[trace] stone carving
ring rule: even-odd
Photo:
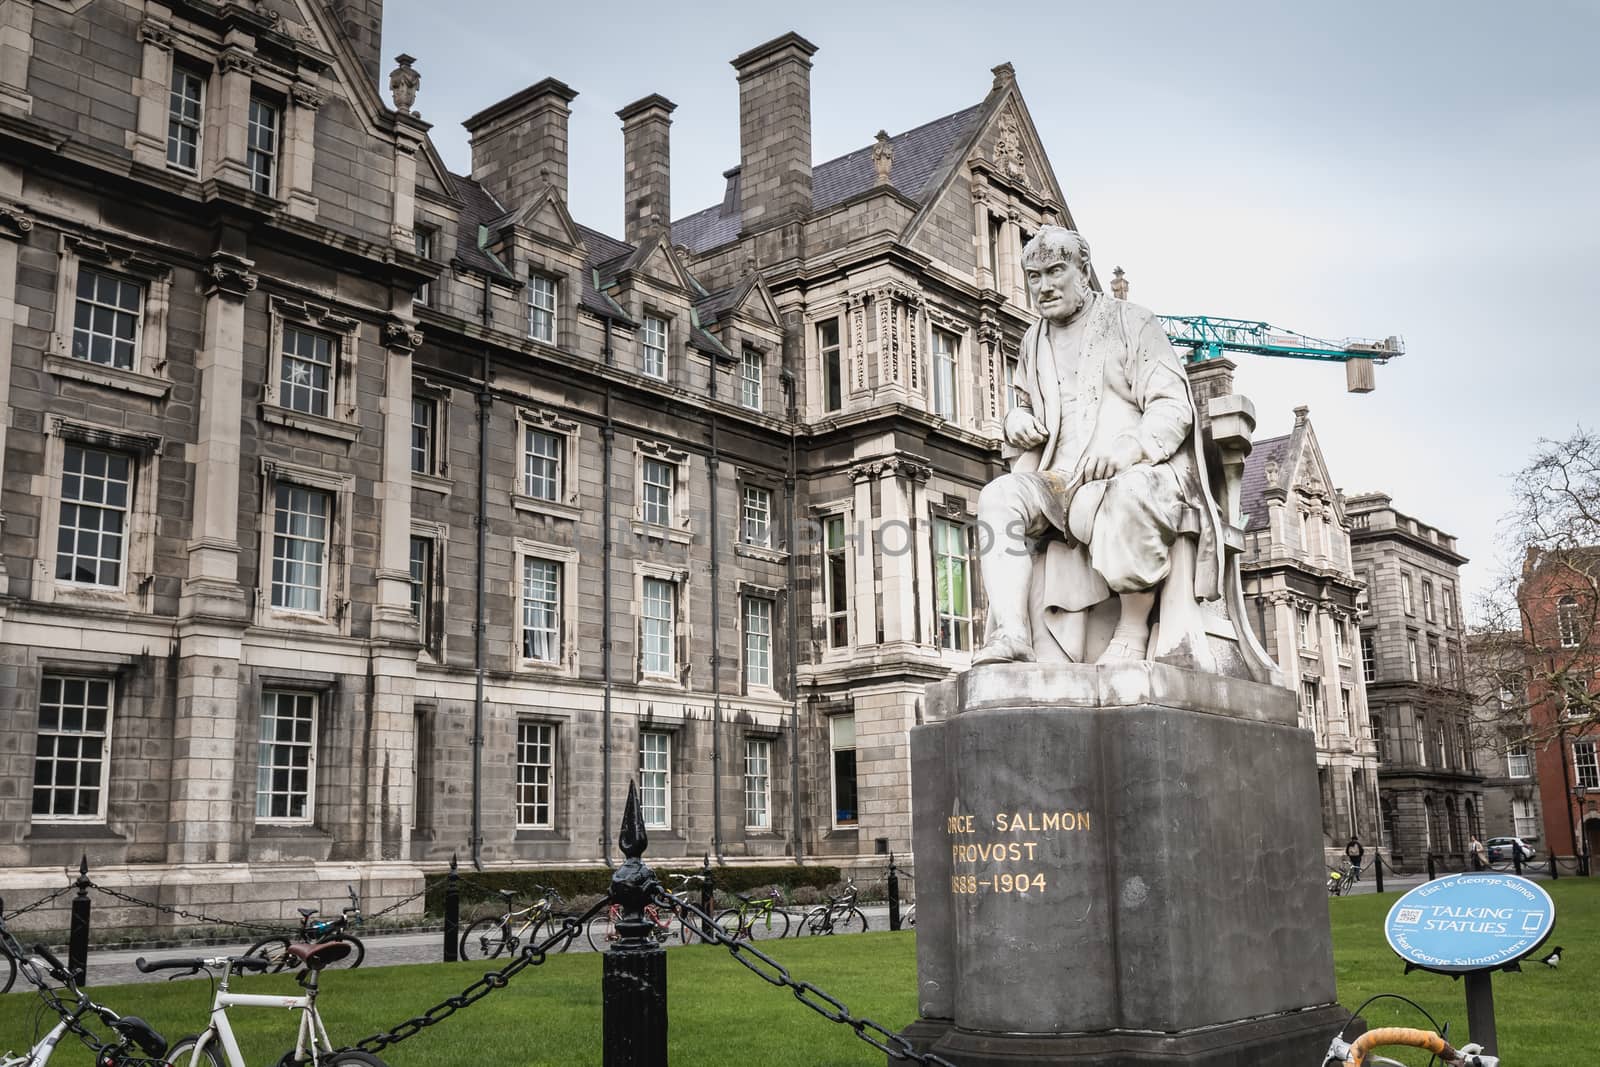
[[[1012,112],[1008,111],[1001,115],[999,132],[994,149],[993,161],[1005,176],[1026,183],[1026,164],[1021,133],[1016,117]]]
[[[414,116],[419,115],[413,108],[420,83],[420,75],[413,67],[416,58],[404,53],[395,57],[395,62],[399,65],[389,74],[389,84],[395,108],[399,113]]]
[[[423,343],[423,335],[414,324],[398,319],[389,319],[384,322],[382,328],[383,345],[387,348],[401,354],[408,354],[415,351]]]
[[[34,219],[21,205],[0,203],[0,236],[13,237],[22,237],[34,228]]]
[[[165,51],[172,51],[174,44],[173,30],[171,24],[163,20],[151,18],[146,18],[140,24],[138,33],[140,41]]]
[[[1200,670],[1216,670],[1198,602],[1216,599],[1224,593],[1221,519],[1195,437],[1196,415],[1184,367],[1151,311],[1092,291],[1088,243],[1077,232],[1044,226],[1021,255],[1030,298],[1043,317],[1023,335],[1015,381],[1018,404],[1003,420],[1003,448],[1012,470],[984,487],[979,500],[979,525],[990,533],[981,571],[990,607],[985,644],[973,664],[1040,660],[1114,662],[1155,658]],[[1159,639],[1152,648],[1152,621],[1159,624]]]
[[[291,94],[294,101],[298,106],[313,110],[320,108],[326,99],[327,93],[309,82],[297,81],[291,88]]]
[[[876,140],[872,150],[872,157],[876,173],[876,184],[881,186],[889,184],[893,158],[893,150],[889,136],[885,130],[880,129],[876,135]]]
[[[250,76],[254,76],[258,69],[258,61],[252,53],[238,46],[231,46],[222,52],[218,59],[218,65],[224,73],[240,73]]]
[[[250,270],[253,262],[219,251],[213,255],[205,270],[206,285],[205,290],[207,296],[218,293],[238,299],[242,299],[258,287],[259,277]]]

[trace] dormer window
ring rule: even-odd
[[[198,173],[199,165],[205,82],[204,77],[192,69],[175,63],[172,70],[169,98],[168,133],[166,155],[168,166],[192,174]]]
[[[550,277],[536,274],[530,276],[528,288],[529,320],[529,337],[547,344],[556,344],[556,315],[558,291],[558,282]]]
[[[641,344],[641,372],[648,376],[663,380],[667,379],[667,357],[668,329],[666,320],[656,316],[646,315],[640,332]]]

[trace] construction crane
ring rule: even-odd
[[[1226,351],[1275,357],[1343,363],[1346,369],[1347,392],[1370,393],[1375,387],[1374,365],[1404,354],[1403,340],[1396,335],[1381,339],[1348,338],[1340,340],[1319,339],[1260,321],[1208,316],[1157,315],[1174,347],[1185,351],[1188,363],[1198,363],[1221,357]],[[1126,300],[1127,282],[1121,267],[1114,271],[1113,293]]]

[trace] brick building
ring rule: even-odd
[[[0,2],[0,457],[0,895],[57,884],[62,865],[87,852],[101,882],[256,916],[360,882],[374,906],[405,892],[455,851],[490,864],[592,864],[607,859],[628,781],[640,782],[654,855],[856,860],[910,845],[905,731],[918,719],[922,685],[966,664],[983,615],[975,596],[972,520],[978,487],[996,473],[1009,360],[1030,318],[1017,259],[1024,240],[1046,221],[1073,225],[1008,64],[973,106],[812,167],[808,41],[791,33],[736,57],[741,147],[722,202],[670,223],[670,100],[654,95],[624,106],[626,229],[619,238],[579,224],[567,211],[569,86],[550,77],[471,116],[472,175],[449,173],[413,108],[418,76],[408,55],[390,77],[394,107],[379,99],[378,3]]]
[[[1464,626],[1459,604],[1459,568],[1467,562],[1450,535],[1398,511],[1387,496],[1377,493],[1346,497],[1352,565],[1368,591],[1359,640],[1372,734],[1377,743],[1383,843],[1397,861],[1420,867],[1429,852],[1465,864],[1471,835],[1484,837],[1483,780],[1472,738],[1472,714],[1463,658]]]

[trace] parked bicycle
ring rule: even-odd
[[[461,935],[459,953],[462,960],[494,959],[504,953],[514,955],[523,943],[535,944],[546,938],[559,928],[565,916],[556,912],[557,905],[565,905],[565,900],[555,888],[534,886],[540,897],[527,907],[519,910],[513,908],[515,890],[498,890],[507,911],[503,916],[482,918],[470,924]],[[570,938],[561,941],[556,947],[556,951],[565,952],[572,942]]]
[[[116,1034],[114,1042],[98,1043],[95,1059],[96,1067],[167,1067],[168,1045],[164,1038],[145,1021],[135,1016],[121,1016],[108,1007],[94,1002],[78,985],[73,975],[45,945],[35,945],[31,957],[0,922],[0,946],[27,982],[35,986],[45,1006],[56,1012],[59,1021],[25,1053],[0,1052],[0,1067],[45,1067],[62,1038],[69,1032],[87,1034],[82,1022],[92,1016]],[[47,978],[52,979],[71,995],[72,1003],[68,1004],[56,995]]]
[[[847,876],[844,890],[838,897],[830,896],[825,898],[825,902],[806,912],[797,926],[796,935],[831,935],[837,932],[854,933],[865,932],[868,927],[866,916],[857,907],[859,891],[852,878]]]
[[[1421,1007],[1407,998],[1393,994],[1379,994],[1365,1001],[1352,1015],[1352,1020],[1361,1017],[1373,1000],[1393,999],[1409,1005],[1423,1015],[1434,1029],[1429,1030],[1407,1027],[1382,1027],[1370,1030],[1353,1038],[1346,1038],[1348,1023],[1334,1037],[1320,1064],[1325,1067],[1407,1067],[1399,1061],[1373,1053],[1376,1049],[1386,1047],[1411,1047],[1429,1052],[1444,1067],[1500,1067],[1501,1061],[1497,1056],[1485,1053],[1478,1044],[1466,1044],[1459,1048],[1453,1047],[1443,1034],[1443,1028]]]
[[[645,905],[644,915],[651,925],[649,933],[659,945],[675,937],[684,944],[691,943],[702,936],[693,923],[682,921],[683,908],[677,906],[661,909],[654,905]],[[620,938],[616,925],[622,914],[620,905],[613,902],[603,911],[591,919],[586,929],[587,940],[593,950],[603,951]],[[676,902],[688,901],[689,890],[702,884],[704,880],[701,875],[668,875],[677,885],[671,896]]]
[[[301,918],[301,927],[296,939],[280,936],[264,938],[250,947],[244,955],[265,958],[268,962],[270,971],[274,973],[298,968],[302,957],[290,950],[297,944],[317,944],[339,942],[348,944],[351,950],[344,961],[351,969],[361,966],[365,955],[365,947],[360,938],[350,931],[362,923],[363,918],[359,896],[352,886],[346,885],[351,904],[343,908],[339,917],[313,923],[311,918],[319,913],[315,908],[297,908]]]
[[[1337,869],[1329,868],[1326,886],[1328,893],[1332,896],[1339,896],[1351,891],[1354,885],[1355,878],[1352,871],[1352,864],[1347,860]]]
[[[718,928],[729,938],[751,940],[781,938],[787,935],[790,925],[790,916],[778,906],[784,901],[781,887],[773,885],[766,896],[758,897],[736,894],[739,904],[719,912],[714,919]]]
[[[178,1039],[166,1053],[172,1067],[247,1067],[229,1020],[228,1008],[238,1006],[298,1010],[300,1014],[294,1048],[279,1059],[277,1067],[354,1067],[385,1067],[381,1059],[356,1049],[335,1052],[317,1008],[319,976],[323,969],[348,957],[353,950],[347,941],[291,944],[289,951],[297,959],[295,979],[306,992],[299,996],[233,993],[229,987],[233,976],[248,970],[263,971],[273,966],[266,957],[252,954],[209,958],[176,958],[154,961],[140,957],[134,964],[143,973],[173,970],[196,974],[204,970],[212,979],[219,970],[221,979],[215,985],[209,1024],[203,1032]]]

